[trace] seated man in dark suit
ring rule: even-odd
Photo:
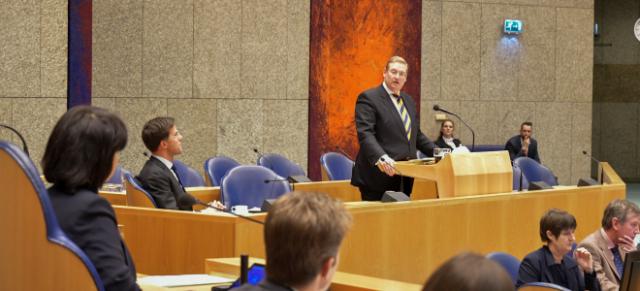
[[[143,187],[153,198],[159,208],[186,210],[192,210],[192,206],[188,205],[178,205],[179,197],[183,195],[188,195],[179,180],[173,164],[174,156],[178,155],[182,153],[182,148],[181,144],[182,136],[177,130],[174,119],[170,117],[157,117],[147,122],[144,126],[142,132],[142,138],[146,147],[152,154],[137,177]]]
[[[264,239],[266,254],[266,279],[256,286],[246,284],[236,290],[242,291],[255,290],[328,290],[338,265],[339,251],[344,238],[351,225],[352,218],[341,202],[322,193],[291,192],[279,198],[269,210],[264,227]]]
[[[537,147],[537,141],[531,137],[532,133],[532,122],[522,122],[520,130],[520,134],[513,137],[508,140],[505,146],[505,150],[509,151],[511,162],[518,157],[525,156],[535,160],[539,163],[541,163],[540,160]]]

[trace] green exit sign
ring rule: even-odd
[[[504,33],[509,34],[520,34],[522,31],[523,26],[521,20],[511,19],[506,19],[504,22]]]

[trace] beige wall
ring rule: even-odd
[[[596,0],[595,18],[600,27],[600,35],[596,40],[594,73],[593,144],[594,152],[599,158],[609,161],[623,178],[627,181],[640,181],[640,147],[638,147],[640,132],[640,42],[634,37],[633,30],[634,23],[640,16],[640,3],[636,0],[606,1]]]
[[[59,116],[65,112],[66,108],[67,20],[67,0],[34,0],[12,1],[0,1],[0,122],[11,125],[22,132],[30,148],[31,156],[35,163],[39,164],[49,133]],[[20,140],[7,130],[0,130],[0,139],[7,139],[20,145]]]
[[[553,170],[563,184],[576,183],[578,178],[589,175],[589,160],[582,156],[582,150],[591,150],[593,39],[592,35],[593,13],[593,0],[571,1],[547,0],[506,0],[428,1],[423,2],[422,89],[422,128],[432,137],[437,137],[439,123],[435,121],[431,107],[436,104],[460,114],[476,130],[476,144],[504,144],[506,140],[517,133],[521,122],[526,120],[534,122],[534,136],[538,141],[542,162]],[[522,19],[524,32],[516,37],[504,37],[501,32],[503,20],[507,18]],[[464,144],[471,145],[471,135],[459,121],[456,128]],[[555,25],[562,20],[562,26]]]
[[[146,159],[142,154],[145,149],[141,141],[140,132],[145,121],[157,115],[173,115],[183,136],[184,154],[178,158],[200,171],[206,158],[221,154],[232,157],[243,163],[255,163],[256,157],[251,148],[256,147],[263,152],[279,152],[306,167],[307,135],[309,2],[296,0],[195,0],[184,1],[164,0],[142,1],[103,0],[94,2],[93,89],[94,104],[113,109],[121,114],[129,126],[130,142],[123,155],[123,165],[137,173]]]
[[[161,0],[148,1],[102,0],[93,2],[93,100],[95,105],[111,108],[120,113],[130,128],[130,142],[122,157],[124,166],[137,173],[145,159],[139,133],[145,121],[157,115],[171,115],[177,118],[179,127],[185,137],[183,160],[200,171],[205,158],[218,154],[228,155],[244,163],[256,162],[251,147],[257,147],[264,152],[280,152],[306,167],[308,106],[309,0],[197,0],[183,1]],[[470,1],[424,1],[423,5],[422,126],[431,137],[437,135],[436,122],[429,108],[435,103],[462,114],[477,130],[477,144],[502,143],[516,132],[520,121],[533,120],[543,162],[557,173],[562,183],[572,183],[588,173],[589,163],[579,152],[591,148],[591,91],[593,56],[591,30],[593,19],[593,1],[520,0]],[[11,10],[0,9],[1,45],[4,53],[0,56],[0,121],[12,123],[25,131],[36,158],[40,158],[48,133],[56,119],[64,112],[66,87],[66,1],[16,1],[10,1]],[[523,19],[525,32],[515,40],[503,39],[500,32],[502,20],[508,17]],[[465,143],[470,144],[470,134],[460,127],[459,134]],[[556,19],[566,19],[568,26],[557,32]]]

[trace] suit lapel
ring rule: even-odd
[[[599,231],[597,234],[597,239],[598,247],[603,251],[603,255],[607,264],[607,267],[613,272],[619,280],[621,277],[617,270],[615,266],[613,255],[609,248],[608,247],[607,243],[607,239],[603,237],[601,232]]]
[[[400,128],[402,135],[408,141],[406,135],[406,131],[404,128],[404,124],[401,118],[396,106],[394,102],[386,91],[382,85],[379,88],[379,96],[383,99],[383,103],[389,115],[393,116],[394,123],[396,123],[396,127]],[[405,101],[405,106],[407,109],[407,113],[411,116],[410,112]],[[401,91],[401,95],[404,101],[404,97]],[[413,125],[413,119],[412,121],[412,127]]]

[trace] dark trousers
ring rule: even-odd
[[[397,191],[405,193],[406,195],[410,197],[412,191],[413,183],[413,178],[408,177],[396,176],[393,182],[385,189],[371,189],[365,186],[360,186],[358,187],[361,193],[361,197],[362,201],[380,201],[385,191]]]

